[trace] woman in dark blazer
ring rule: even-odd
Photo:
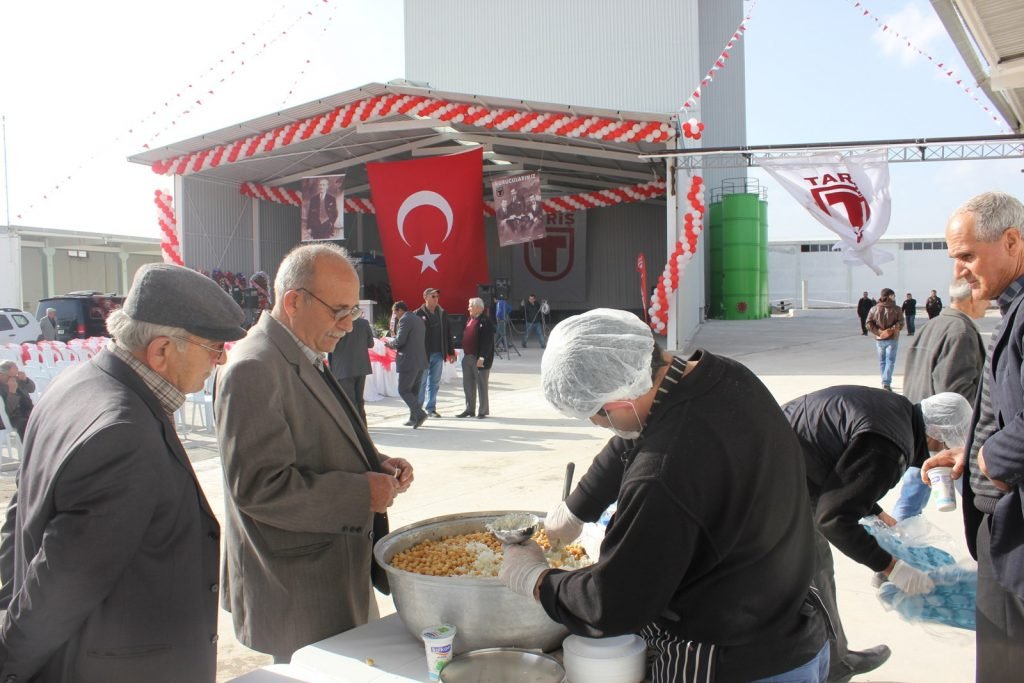
[[[483,420],[489,413],[488,388],[489,375],[494,356],[494,325],[486,314],[483,302],[480,298],[470,298],[468,304],[469,317],[464,331],[462,344],[464,352],[462,363],[463,387],[466,400],[466,409],[456,417],[462,418],[475,416]],[[479,394],[479,412],[477,408],[477,398]]]

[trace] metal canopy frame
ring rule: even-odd
[[[889,162],[953,161],[1024,158],[1024,134],[923,139],[859,141],[708,148],[698,148],[641,155],[641,159],[676,159],[678,168],[684,170],[757,167],[760,160],[801,157],[813,152],[860,151],[885,151]]]

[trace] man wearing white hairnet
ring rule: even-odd
[[[817,530],[816,541],[818,565],[814,583],[825,601],[837,636],[832,644],[830,681],[843,681],[881,666],[892,654],[885,644],[863,651],[849,650],[839,616],[830,543],[850,558],[878,572],[908,594],[928,593],[935,587],[926,573],[892,556],[859,523],[860,518],[874,514],[891,526],[897,521],[880,509],[878,502],[898,481],[909,466],[920,467],[931,451],[941,451],[948,445],[963,443],[971,416],[971,406],[961,395],[948,392],[926,398],[917,405],[890,391],[860,386],[835,386],[807,394],[782,406],[803,447],[811,508]]]
[[[814,565],[813,533],[799,442],[769,391],[746,367],[700,350],[686,360],[660,351],[648,327],[633,314],[601,308],[563,321],[553,329],[540,367],[545,398],[563,414],[588,420],[616,432],[570,496],[545,519],[547,534],[556,546],[578,537],[584,520],[595,521],[611,502],[618,502],[595,565],[570,572],[549,568],[536,542],[506,547],[500,577],[513,592],[538,599],[549,616],[576,634],[592,637],[639,633],[654,654],[648,680],[655,682],[713,680],[718,682],[776,680],[821,682],[828,671],[828,649],[823,606],[810,589]]]

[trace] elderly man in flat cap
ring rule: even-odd
[[[149,264],[139,270],[122,309],[113,312],[106,322],[113,339],[94,359],[60,375],[36,407],[28,428],[16,495],[9,505],[0,543],[0,608],[7,608],[0,626],[0,681],[62,683],[101,681],[105,683],[214,682],[216,665],[219,528],[175,431],[172,416],[191,392],[199,391],[214,368],[225,361],[224,343],[243,337],[243,311],[213,281],[189,269],[167,264]]]
[[[324,360],[361,314],[358,277],[343,248],[319,242],[294,248],[280,264],[274,283],[275,306],[234,350],[230,361],[217,375],[215,406],[226,487],[225,548],[223,607],[232,613],[236,635],[242,644],[274,656],[276,662],[289,661],[295,649],[366,623],[378,614],[371,583],[373,541],[387,533],[387,507],[413,482],[412,466],[404,459],[380,456],[354,403],[344,394]],[[384,592],[388,590],[382,574],[376,572],[374,584]]]

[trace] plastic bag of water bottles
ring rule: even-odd
[[[975,606],[977,582],[977,564],[967,556],[959,561],[949,552],[937,546],[944,543],[949,546],[948,540],[922,516],[918,515],[890,527],[873,515],[859,521],[877,541],[881,547],[895,557],[927,573],[936,586],[930,593],[909,596],[887,580],[878,587],[878,598],[886,608],[894,610],[909,621],[938,623],[975,631]]]

